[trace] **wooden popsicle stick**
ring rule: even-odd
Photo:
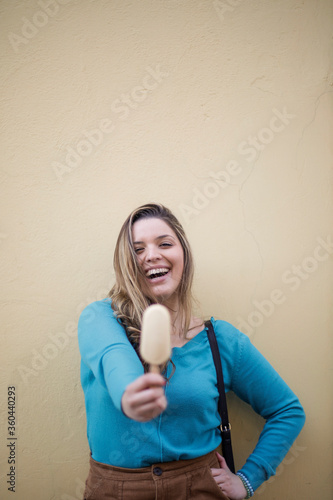
[[[159,365],[157,365],[151,364],[149,368],[149,372],[151,373],[160,374],[160,370]]]

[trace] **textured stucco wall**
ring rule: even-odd
[[[2,348],[1,353],[1,468],[0,497],[34,500],[80,500],[88,465],[84,404],[80,383],[76,326],[79,313],[87,303],[105,296],[113,281],[112,254],[119,227],[131,209],[147,201],[161,201],[174,210],[183,223],[193,246],[197,269],[195,290],[204,314],[226,319],[244,330],[298,394],[307,412],[307,424],[274,478],[255,495],[262,500],[331,499],[332,390],[331,386],[332,284],[332,2],[328,0],[254,0],[250,1],[170,0],[46,0],[34,1],[4,0],[0,2],[2,90],[1,151],[2,218],[0,227]],[[263,424],[248,407],[230,397],[236,461],[239,467],[251,450]],[[8,456],[7,389],[11,385],[17,389],[16,495],[7,491]]]

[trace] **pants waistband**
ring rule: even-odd
[[[144,480],[152,477],[152,473],[154,477],[163,475],[164,478],[179,474],[185,473],[204,466],[216,467],[218,463],[216,456],[216,452],[220,450],[218,448],[205,455],[192,459],[180,460],[160,463],[156,462],[150,466],[141,468],[126,468],[118,467],[96,461],[90,455],[90,467],[102,476],[109,472],[113,479],[124,480]]]

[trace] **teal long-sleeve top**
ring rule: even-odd
[[[206,454],[218,447],[220,440],[217,385],[215,368],[207,335],[206,328],[181,347],[173,348],[171,358],[177,368],[165,388],[168,405],[164,412],[149,422],[141,423],[128,418],[122,411],[121,398],[128,384],[144,373],[143,367],[122,326],[117,320],[111,307],[110,298],[89,304],[81,313],[78,326],[78,338],[81,357],[81,382],[84,393],[87,419],[87,436],[93,459],[103,463],[126,468],[145,467],[155,463],[194,458]],[[268,362],[251,343],[248,337],[227,322],[211,318],[220,350],[226,392],[231,390],[266,420],[265,424],[255,448],[240,471],[248,478],[254,491],[273,474],[298,435],[305,421],[305,414],[297,397]],[[170,375],[171,365],[166,375]]]

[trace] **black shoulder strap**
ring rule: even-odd
[[[218,408],[221,418],[222,447],[223,455],[230,470],[235,473],[230,430],[231,430],[231,426],[229,422],[225,390],[221,360],[221,359],[215,334],[213,326],[210,320],[205,322],[208,329],[208,338],[210,345],[217,375],[217,384],[219,392],[219,399]]]

